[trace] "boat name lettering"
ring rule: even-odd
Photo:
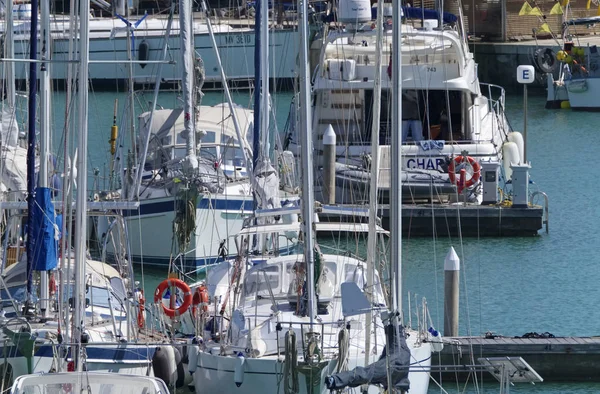
[[[440,170],[443,163],[445,159],[439,158],[418,158],[414,159],[408,159],[406,162],[406,167],[410,169],[419,168],[417,169],[434,170]]]
[[[426,66],[426,70],[427,72],[431,72],[435,73],[437,71],[436,68],[437,67],[432,67],[428,66],[427,68]]]
[[[225,44],[234,44],[236,45],[249,44],[251,43],[252,35],[248,34],[234,34],[230,35],[226,35],[224,38]]]

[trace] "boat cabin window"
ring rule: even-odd
[[[269,288],[275,296],[279,293],[280,281],[279,266],[268,266],[270,267],[259,268],[255,270],[248,272],[244,281],[244,298],[254,298],[256,295],[264,297],[270,297]]]
[[[402,120],[418,120],[422,122],[424,139],[436,140],[457,141],[465,139],[463,130],[468,129],[463,123],[463,99],[465,94],[459,91],[427,90],[410,90],[411,97],[416,96],[417,101],[411,102],[403,101]],[[392,97],[390,90],[383,90],[381,96],[381,103],[379,137],[380,144],[388,146],[391,142]],[[364,128],[366,132],[362,137],[363,143],[370,143],[372,130],[373,110],[373,90],[367,89],[364,93]],[[411,142],[410,134],[407,142]],[[406,89],[405,94],[410,93]]]

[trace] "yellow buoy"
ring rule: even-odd
[[[571,108],[570,103],[569,101],[561,101],[560,106],[561,109],[569,109]]]

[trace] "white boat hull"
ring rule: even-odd
[[[128,40],[124,32],[119,33],[111,40],[110,35],[113,28],[123,28],[124,23],[118,19],[108,19],[97,22],[103,24],[94,31],[95,21],[91,20],[89,78],[92,84],[114,86],[118,82],[125,82],[129,79],[128,52]],[[255,34],[253,29],[226,29],[215,26],[215,37],[225,74],[230,80],[254,80],[254,50]],[[293,79],[296,57],[297,35],[292,29],[287,30],[273,30],[270,37],[270,53],[273,60],[271,76],[275,79]],[[139,45],[143,40],[148,46],[148,57],[143,60],[162,61],[164,42],[167,20],[160,20],[158,28],[154,26],[146,31],[144,22],[135,31],[134,51],[133,56],[135,61],[139,60]],[[212,42],[205,25],[197,24],[194,40],[196,53],[202,58],[206,74],[205,81],[209,83],[221,82],[220,69]],[[51,79],[61,81],[66,81],[68,66],[59,62],[68,60],[69,35],[63,32],[52,32],[52,60],[57,63],[51,64]],[[178,58],[180,43],[179,31],[173,27],[169,40],[169,54],[167,58],[175,61],[170,64],[162,64],[161,78],[163,82],[179,82],[181,78],[181,63]],[[133,66],[133,77],[135,82],[141,84],[154,84],[158,70],[158,63],[141,65],[136,62]],[[29,58],[29,39],[27,34],[15,34],[15,58]],[[29,67],[27,63],[20,62],[15,65],[16,79],[26,81]],[[67,29],[66,21],[63,29]]]
[[[238,387],[234,380],[237,358],[233,357],[214,355],[202,351],[198,355],[197,368],[193,375],[195,386],[206,392],[235,392],[239,394],[254,394],[258,392],[263,392],[266,387],[270,388],[270,394],[284,394],[283,379],[283,371],[284,365],[283,358],[271,357],[244,360],[243,382]],[[428,345],[411,349],[411,372],[409,372],[409,380],[411,385],[410,394],[416,394],[427,393],[429,378],[428,370],[431,364],[431,350]],[[324,363],[319,377],[320,381],[314,386],[319,388],[311,392],[315,393],[329,394],[329,390],[325,387],[324,378],[328,375],[334,373],[337,365],[337,358]],[[298,374],[299,388],[298,394],[308,394],[309,380],[306,375]],[[358,366],[364,366],[364,354],[357,358],[349,358],[348,369]],[[368,393],[381,393],[379,386],[369,386]],[[378,356],[373,356],[371,362],[377,361]]]
[[[230,251],[235,252],[235,244],[231,236],[237,234],[242,228],[244,218],[252,213],[253,203],[251,196],[238,196],[228,198],[224,195],[204,196],[199,197],[196,212],[196,228],[185,256],[185,266],[194,267],[218,263],[221,251]],[[153,265],[168,265],[170,260],[177,255],[177,246],[174,242],[172,227],[175,216],[175,203],[172,197],[142,200],[139,211],[132,212],[126,217],[129,234],[132,261]],[[223,250],[220,246],[224,241]]]

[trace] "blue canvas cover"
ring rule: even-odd
[[[51,189],[38,187],[35,196],[35,205],[33,211],[29,213],[33,216],[32,222],[33,226],[31,245],[31,249],[33,252],[33,270],[42,271],[47,271],[56,268],[57,264],[57,241],[55,238],[55,213],[51,197]]]

